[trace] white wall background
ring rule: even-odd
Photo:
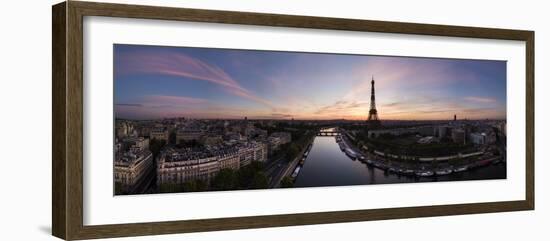
[[[195,8],[277,13],[397,21],[536,30],[536,150],[536,211],[380,221],[216,232],[157,236],[154,240],[278,240],[404,240],[470,240],[547,240],[550,236],[547,228],[550,221],[550,190],[547,186],[550,180],[546,170],[550,170],[550,163],[540,150],[548,146],[546,136],[550,134],[546,121],[550,114],[545,104],[550,98],[545,92],[549,91],[550,70],[546,68],[550,63],[550,35],[548,5],[543,1],[528,0],[520,1],[483,1],[467,0],[450,2],[433,0],[400,1],[382,0],[369,2],[358,0],[317,1],[313,0],[281,0],[273,1],[249,0],[217,1],[213,0],[179,1],[170,0],[158,1],[131,0],[130,3],[150,3]],[[0,48],[0,161],[0,240],[57,240],[51,236],[51,117],[51,5],[58,1],[8,1],[2,5]],[[150,240],[154,237],[137,237],[120,240]]]

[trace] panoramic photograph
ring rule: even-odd
[[[113,151],[114,195],[171,193],[262,189],[349,186],[354,185],[387,184],[403,185],[413,183],[506,179],[506,61],[297,52],[164,46],[113,44],[114,110]]]

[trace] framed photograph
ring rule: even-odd
[[[534,210],[534,35],[531,31],[269,14],[68,1],[53,6],[53,130],[52,235],[68,240],[223,230],[527,210]]]

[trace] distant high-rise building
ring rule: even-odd
[[[371,101],[368,119],[368,122],[370,126],[378,126],[380,125],[380,121],[377,112],[375,102],[375,84],[374,77],[372,77],[371,84]]]
[[[457,120],[456,113],[454,116],[454,121],[456,121]]]

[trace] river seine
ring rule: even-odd
[[[296,179],[294,186],[299,187],[337,186],[348,185],[380,184],[440,181],[478,180],[495,179],[506,179],[506,163],[492,164],[488,166],[449,175],[433,177],[421,177],[423,178],[404,176],[395,174],[370,166],[357,160],[353,160],[342,152],[336,142],[335,137],[323,136],[316,136],[312,148],[305,162]]]

